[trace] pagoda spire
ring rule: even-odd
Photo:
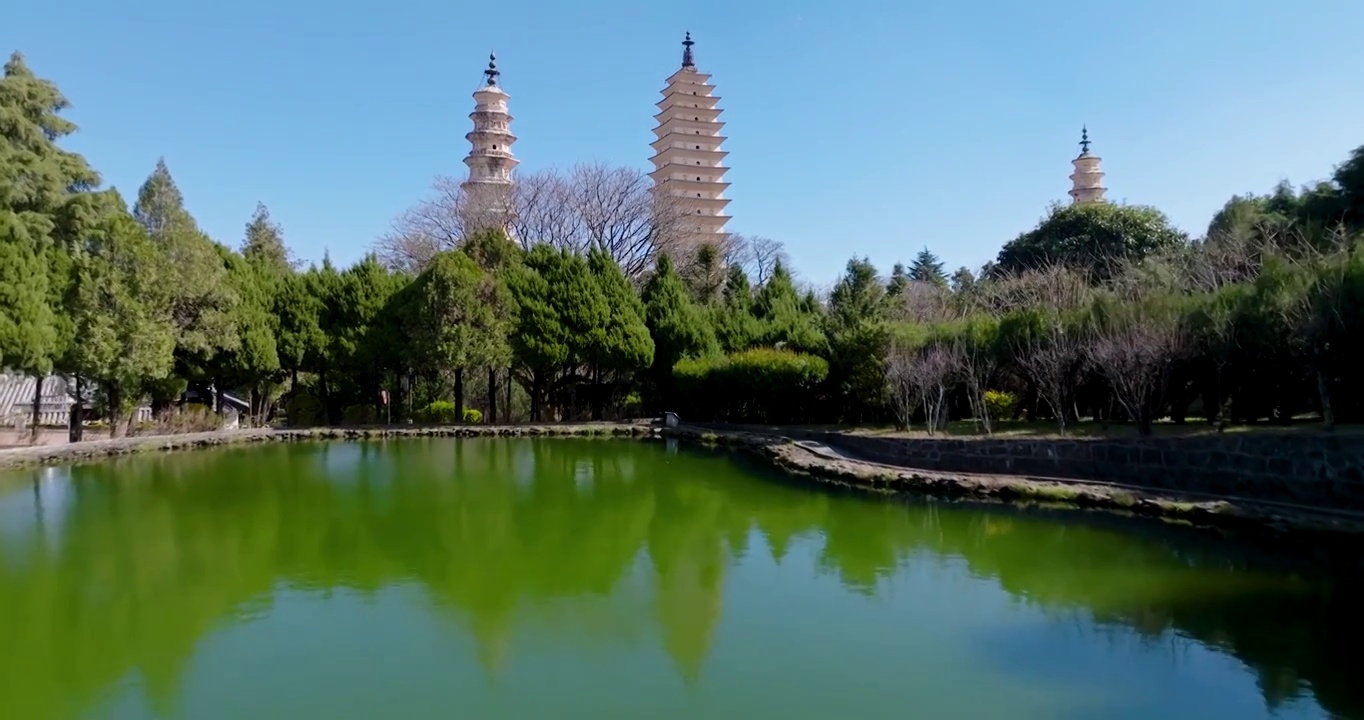
[[[1072,162],[1074,170],[1070,177],[1072,181],[1072,189],[1068,192],[1073,204],[1082,204],[1103,202],[1106,188],[1102,185],[1104,174],[1101,169],[1101,158],[1091,153],[1087,125],[1082,127],[1082,132],[1080,144],[1081,152]]]
[[[497,78],[500,74],[496,66],[496,57],[495,52],[490,52],[488,68],[484,72],[487,86],[495,86],[497,83]]]
[[[497,69],[495,53],[490,53],[488,67],[483,72],[485,84],[474,92],[475,106],[469,116],[474,128],[465,136],[471,147],[464,161],[468,169],[467,180],[462,184],[469,216],[465,221],[476,229],[491,227],[505,227],[510,218],[510,194],[513,170],[519,163],[511,149],[517,139],[510,129],[512,119],[508,107],[509,96],[498,84],[501,72]]]
[[[693,42],[689,32],[685,35],[682,67],[669,77],[661,99],[657,104],[655,139],[651,145],[655,153],[651,159],[654,169],[650,174],[657,192],[673,201],[668,204],[670,213],[675,210],[677,217],[668,221],[669,228],[675,230],[679,242],[691,244],[718,243],[726,237],[724,227],[730,218],[725,212],[730,200],[724,196],[729,184],[723,180],[728,168],[724,163],[727,152],[721,148],[725,138],[721,133],[724,123],[720,121],[721,110],[708,74],[699,72],[694,65]]]
[[[691,38],[690,32],[687,30],[683,44],[684,48],[682,60],[682,68],[695,69],[694,56],[692,47],[695,43]]]

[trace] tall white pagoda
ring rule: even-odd
[[[471,148],[464,161],[468,168],[468,176],[462,186],[465,204],[462,210],[466,230],[489,228],[507,228],[512,216],[512,173],[519,162],[513,155],[512,146],[518,138],[510,132],[511,117],[507,103],[510,97],[498,84],[500,72],[497,68],[495,54],[490,54],[488,67],[484,72],[486,83],[472,94],[477,104],[469,116],[473,123],[473,130],[465,135]]]
[[[1072,162],[1075,171],[1071,174],[1072,188],[1069,192],[1073,204],[1081,204],[1103,202],[1106,189],[1102,184],[1104,175],[1101,169],[1101,158],[1091,153],[1089,148],[1090,144],[1087,133],[1087,127],[1082,127],[1081,153]]]
[[[656,138],[651,145],[655,153],[651,159],[655,169],[649,174],[659,191],[675,199],[680,210],[686,213],[685,227],[679,230],[699,242],[724,240],[724,226],[731,218],[725,213],[729,201],[723,194],[730,183],[724,182],[726,152],[721,147],[726,138],[720,134],[724,124],[719,119],[721,112],[709,75],[698,71],[694,62],[693,43],[689,31],[684,41],[681,67],[668,78],[655,118],[658,123],[654,131]]]

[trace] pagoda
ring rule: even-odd
[[[1104,174],[1101,169],[1101,158],[1091,153],[1089,147],[1091,143],[1087,134],[1087,127],[1082,127],[1081,152],[1072,162],[1075,171],[1071,174],[1072,188],[1069,192],[1073,204],[1082,204],[1103,202],[1106,189],[1102,184]]]
[[[490,54],[488,68],[484,71],[485,83],[472,94],[477,104],[469,116],[473,123],[473,130],[465,135],[470,144],[470,150],[464,161],[468,168],[468,177],[461,185],[465,203],[462,209],[466,230],[489,228],[507,229],[512,217],[512,173],[519,162],[513,155],[512,146],[517,139],[510,131],[511,116],[507,104],[510,96],[498,84],[499,74],[495,54]]]
[[[726,138],[720,134],[724,124],[719,119],[721,112],[709,74],[699,72],[695,64],[692,41],[689,31],[684,40],[681,67],[667,79],[662,100],[658,102],[652,162],[654,169],[650,174],[657,191],[676,202],[682,224],[679,234],[696,242],[719,241],[724,239],[724,227],[730,219],[725,210],[730,201],[723,195],[730,184],[724,181],[726,152],[721,147]]]

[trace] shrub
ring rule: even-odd
[[[160,435],[205,432],[220,429],[224,419],[204,404],[191,403],[182,407],[168,409],[149,421],[138,421],[130,424],[128,435]]]
[[[320,400],[312,392],[301,390],[288,400],[285,407],[286,422],[289,426],[300,428],[313,427],[326,418],[324,409]]]
[[[378,415],[376,409],[371,405],[351,405],[344,408],[342,418],[342,425],[370,425],[377,424],[378,420]]]
[[[472,408],[466,408],[463,412],[463,422],[469,424],[477,424],[482,422],[482,414],[478,409]]]
[[[441,400],[436,400],[416,412],[416,420],[421,423],[442,424],[453,424],[455,420],[455,410],[453,401]]]
[[[992,420],[1011,419],[1018,408],[1019,398],[1013,393],[1003,391],[987,390],[984,395],[984,400],[987,411]]]
[[[735,422],[798,422],[807,419],[816,410],[819,389],[828,374],[828,363],[820,357],[784,349],[756,348],[727,355],[681,360],[673,368],[679,402],[678,413],[700,419],[717,419]]]

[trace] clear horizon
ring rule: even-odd
[[[1358,77],[1364,53],[1352,34],[1364,24],[1364,4],[1342,0],[1313,0],[1295,7],[1158,0],[1136,7],[1080,2],[1001,2],[980,16],[958,7],[866,1],[827,6],[806,1],[643,7],[617,0],[575,3],[572,8],[511,1],[494,11],[474,3],[443,4],[422,0],[389,11],[361,3],[276,7],[254,0],[209,10],[154,0],[118,9],[81,0],[60,8],[32,4],[9,10],[0,48],[22,51],[36,74],[55,82],[74,105],[65,115],[82,127],[63,147],[82,153],[128,199],[164,156],[193,214],[213,239],[236,248],[257,201],[266,203],[299,258],[350,263],[360,258],[399,212],[422,199],[436,174],[462,176],[472,98],[490,48],[496,48],[512,111],[521,171],[598,161],[647,169],[655,101],[680,59],[683,32],[693,32],[699,69],[712,74],[725,113],[733,231],[782,240],[800,277],[821,287],[833,281],[851,255],[868,256],[883,273],[928,246],[951,269],[981,266],[1008,240],[1033,226],[1051,202],[1064,200],[1081,126],[1087,124],[1113,201],[1154,205],[1190,235],[1200,235],[1214,212],[1233,194],[1268,191],[1281,179],[1300,185],[1325,178],[1364,138],[1357,120],[1364,112]]]

